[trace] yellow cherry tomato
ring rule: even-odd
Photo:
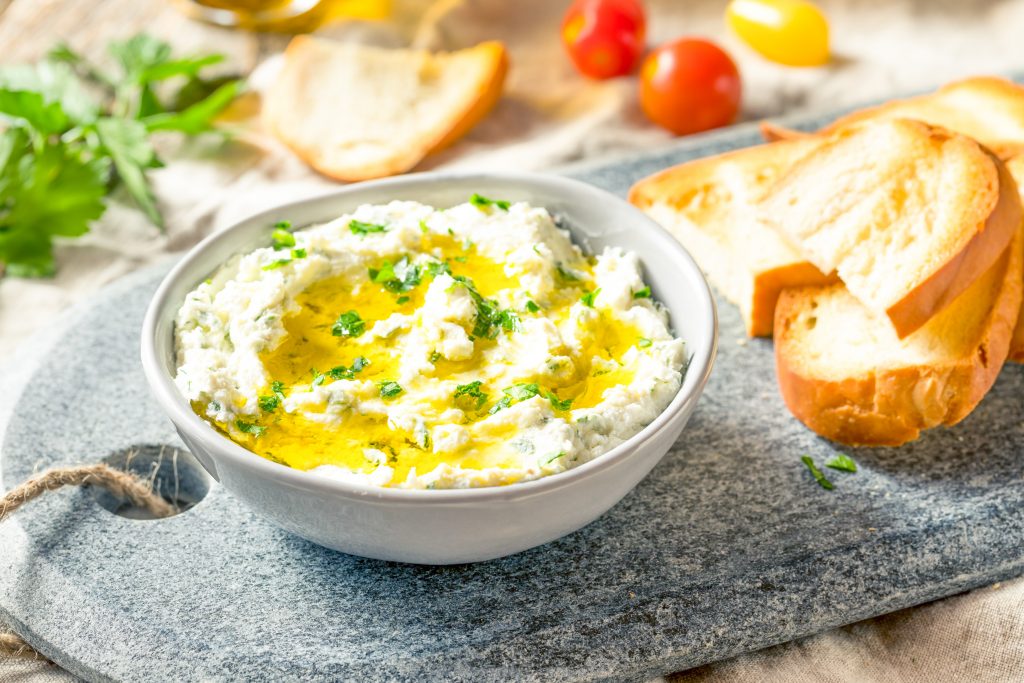
[[[726,9],[726,20],[731,29],[752,48],[769,60],[789,66],[819,66],[829,61],[829,30],[826,18],[816,6],[806,0],[732,0]]]

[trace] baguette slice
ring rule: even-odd
[[[264,99],[263,120],[270,131],[317,171],[338,180],[357,181],[402,173],[412,168],[426,156],[456,141],[489,112],[500,96],[507,67],[506,48],[499,42],[486,42],[468,49],[447,53],[433,53],[422,50],[387,49],[300,36],[292,40],[285,53],[283,68]]]
[[[788,167],[818,144],[808,139],[757,146],[681,164],[639,181],[630,191],[629,200],[674,235],[693,256],[719,291],[740,309],[749,336],[771,336],[775,304],[783,287],[828,283],[835,280],[822,274],[776,232],[757,219],[754,204]]]
[[[1021,221],[1021,204],[1015,183],[1000,161],[970,138],[916,121],[895,119],[869,122],[851,129],[842,129],[828,137],[811,154],[798,161],[759,204],[760,217],[792,242],[809,261],[824,273],[836,272],[851,294],[875,314],[887,315],[900,339],[914,332],[961,294],[1001,256]]]
[[[1024,302],[1022,302],[1022,307],[1016,326],[1011,343],[1008,359],[1015,362],[1024,363]],[[1017,182],[1022,199],[1022,203],[1024,203],[1024,154],[1013,157],[1006,161],[1006,166]]]
[[[1000,259],[949,306],[920,329],[900,340],[886,319],[865,308],[841,284],[785,290],[776,308],[775,339],[776,369],[781,394],[791,413],[824,438],[850,445],[899,445],[917,438],[921,430],[959,422],[971,412],[993,384],[1005,360],[1024,290],[1024,229],[1020,228]]]
[[[992,150],[1003,159],[1024,150],[1024,87],[1004,79],[992,77],[974,77],[951,83],[933,93],[911,98],[891,101],[881,105],[860,110],[840,118],[819,132],[825,134],[869,120],[900,118],[915,119],[971,137]],[[762,127],[762,131],[768,141],[807,135],[766,122]]]

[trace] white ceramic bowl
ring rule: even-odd
[[[675,240],[627,202],[589,185],[562,177],[532,174],[440,174],[428,173],[348,186],[330,195],[285,205],[254,216],[202,241],[173,268],[156,292],[142,327],[142,366],[157,400],[172,420],[184,442],[213,477],[244,502],[279,525],[311,541],[344,552],[379,559],[428,564],[451,564],[486,560],[511,554],[557,539],[595,520],[635,487],[675,442],[693,411],[710,373],[717,342],[717,315],[708,286],[696,264]],[[399,490],[353,484],[283,466],[257,456],[219,433],[194,413],[171,379],[175,372],[173,322],[186,294],[232,256],[265,245],[271,224],[286,219],[299,227],[327,221],[367,203],[385,203],[394,199],[415,200],[442,208],[464,202],[474,192],[503,199],[528,201],[561,217],[577,243],[592,252],[611,244],[638,253],[655,298],[668,308],[674,332],[685,340],[689,363],[681,389],[663,413],[637,435],[603,455],[572,470],[533,481],[500,487],[453,490]]]

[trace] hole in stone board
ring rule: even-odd
[[[115,469],[127,471],[151,483],[152,489],[178,509],[176,514],[186,511],[202,500],[209,493],[211,478],[194,456],[185,449],[159,444],[144,444],[130,447],[113,453],[101,461]],[[155,519],[150,512],[112,494],[102,487],[90,486],[93,497],[101,507],[119,516],[131,519]]]

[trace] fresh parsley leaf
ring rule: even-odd
[[[502,390],[503,396],[488,412],[493,414],[516,403],[523,401],[538,395],[541,391],[536,383],[518,383]]]
[[[286,220],[282,220],[276,222],[273,227],[276,230],[282,230],[290,232],[294,229],[291,221]]]
[[[404,390],[397,382],[390,380],[386,380],[379,383],[379,393],[381,398],[392,398],[402,393]]]
[[[331,330],[333,336],[359,337],[365,330],[365,323],[356,311],[351,310],[341,314],[332,326]]]
[[[652,346],[652,342],[649,338],[640,337],[637,342],[637,346],[640,348],[647,348]]]
[[[58,142],[51,142],[35,149],[26,130],[16,127],[4,130],[0,135],[0,262],[7,264],[7,273],[17,276],[38,277],[50,275],[54,271],[52,237],[74,237],[86,233],[90,222],[100,217],[105,212],[109,160],[105,158],[87,158],[83,150]]]
[[[563,450],[552,455],[542,462],[542,465],[546,465],[550,464],[556,460],[561,458],[565,456],[566,454]]]
[[[288,258],[281,258],[283,259],[278,259],[267,264],[262,267],[262,270],[266,271],[275,270],[281,267],[290,263],[292,259]]]
[[[856,463],[846,454],[838,453],[825,462],[825,466],[832,469],[854,473],[858,470]]]
[[[264,426],[260,426],[254,423],[247,422],[241,419],[237,419],[235,424],[238,430],[246,434],[248,434],[258,438],[264,434],[267,428]]]
[[[141,119],[149,132],[162,131],[175,131],[191,135],[198,135],[213,130],[214,119],[238,96],[242,88],[242,81],[232,80],[219,87],[204,99],[180,111],[156,113]]]
[[[287,230],[280,228],[275,228],[272,234],[272,245],[275,250],[280,250],[290,248],[295,246],[296,242],[295,236]]]
[[[140,209],[144,212],[151,222],[162,228],[163,222],[162,216],[157,207],[154,193],[145,175],[146,170],[160,165],[155,152],[147,137],[147,131],[144,125],[138,121],[120,118],[102,117],[95,123],[95,131],[101,145],[112,160],[117,176]]]
[[[525,306],[526,311],[532,313],[536,313],[541,310],[540,306],[531,300],[527,300]]]
[[[580,297],[580,301],[585,305],[592,308],[594,307],[594,302],[601,290],[599,288],[593,291],[587,291]]]
[[[462,398],[461,405],[472,405],[472,410],[479,410],[487,401],[488,395],[481,390],[482,382],[478,380],[467,384],[457,386],[453,398],[458,405]]]
[[[283,398],[285,389],[286,388],[284,383],[279,381],[273,381],[271,385],[271,389],[273,393],[279,395]]]
[[[293,259],[302,259],[306,258],[308,254],[306,248],[295,248],[297,249],[292,249],[291,254]]]
[[[381,233],[386,232],[387,228],[385,225],[369,223],[352,219],[349,223],[348,226],[351,232],[356,235],[365,236],[372,233]]]
[[[441,274],[451,274],[451,270],[449,264],[445,261],[433,261],[428,263],[427,263],[424,269],[426,274],[432,277],[436,277]]]
[[[834,485],[825,476],[822,472],[815,464],[812,458],[805,454],[801,459],[819,485],[826,490],[830,490],[834,489]]]
[[[568,399],[560,400],[552,391],[545,391],[544,393],[545,397],[549,400],[553,408],[557,411],[566,411],[570,410],[574,399]]]
[[[277,395],[273,394],[258,397],[258,402],[260,409],[266,412],[273,412],[280,405],[280,399]]]
[[[44,136],[64,133],[71,125],[67,115],[59,102],[47,100],[41,93],[25,90],[1,89],[0,94],[0,116],[13,124],[25,126],[29,129],[37,131]]]
[[[429,360],[432,364],[437,362],[443,357],[441,353],[436,351],[432,351],[429,357]]]
[[[322,385],[325,381],[327,377],[326,373],[321,373],[315,368],[311,368],[310,372],[313,378],[311,384],[314,387]]]
[[[393,264],[388,260],[384,260],[378,269],[371,268],[368,272],[370,279],[375,283],[380,284],[386,289],[394,293],[401,293],[409,291],[421,283],[420,268],[412,263],[407,256],[403,257]]]
[[[358,356],[353,362],[351,366],[336,366],[326,373],[334,380],[350,379],[354,379],[355,375],[366,367],[370,365],[370,361],[362,356]]]
[[[398,305],[402,305],[409,302],[411,297],[404,295],[403,296],[399,296],[396,300],[396,304]]]
[[[632,299],[638,299],[651,298],[652,294],[649,286],[646,286],[632,293]]]
[[[476,316],[474,322],[474,327],[471,334],[475,338],[494,339],[502,329],[508,332],[519,331],[521,326],[518,316],[512,311],[499,309],[497,302],[483,297],[476,288],[472,280],[460,275],[454,275],[455,286],[463,286],[473,301],[476,308]]]
[[[470,198],[470,203],[479,208],[484,208],[490,206],[495,206],[504,211],[508,211],[511,205],[509,201],[490,199],[475,193]]]

